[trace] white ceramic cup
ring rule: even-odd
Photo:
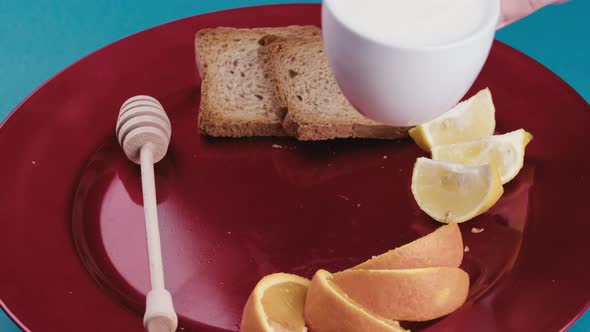
[[[333,5],[337,0],[323,0],[322,9],[322,26],[325,50],[334,76],[344,95],[362,114],[380,123],[398,126],[413,126],[427,122],[449,110],[465,95],[479,74],[488,56],[494,37],[500,13],[500,0],[488,0],[491,4],[485,20],[476,31],[465,38],[441,45],[409,47],[385,43],[353,29],[334,13]]]

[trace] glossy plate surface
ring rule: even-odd
[[[148,94],[160,99],[171,119],[173,130],[170,154],[156,167],[159,208],[166,276],[184,331],[237,331],[245,299],[258,280],[266,274],[281,271],[311,277],[316,269],[340,270],[428,233],[439,226],[420,211],[410,193],[410,175],[415,158],[424,154],[411,142],[347,141],[300,143],[290,139],[206,139],[197,134],[197,117],[200,87],[193,51],[194,32],[204,27],[227,26],[249,27],[320,23],[320,5],[280,5],[233,10],[180,20],[132,36],[100,50],[69,67],[33,93],[0,127],[0,154],[2,158],[0,177],[0,253],[4,268],[0,275],[0,298],[25,327],[32,330],[87,331],[142,331],[141,316],[148,280],[139,169],[126,160],[113,135],[118,109],[124,100],[136,94]],[[497,106],[498,133],[525,128],[535,136],[528,149],[526,164],[519,176],[507,186],[505,195],[490,212],[461,226],[468,247],[463,267],[472,275],[470,299],[461,309],[446,318],[420,325],[406,325],[417,331],[554,331],[564,328],[587,307],[590,293],[590,271],[584,261],[590,247],[590,205],[588,201],[590,158],[586,152],[590,136],[590,107],[572,88],[539,64],[504,44],[495,43],[490,58],[470,94],[489,86]],[[471,233],[472,226],[486,229],[480,234]]]

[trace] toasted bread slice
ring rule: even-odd
[[[199,128],[203,134],[222,137],[275,136],[284,136],[282,125],[285,111],[276,100],[267,69],[267,60],[258,51],[264,41],[263,37],[270,35],[281,37],[300,37],[320,35],[319,28],[312,26],[291,26],[278,28],[258,28],[250,29],[224,28],[204,29],[196,33],[195,46],[197,63],[202,80],[199,119]]]
[[[280,106],[288,108],[283,124],[286,133],[300,140],[322,140],[338,138],[362,138],[395,139],[406,136],[409,128],[401,128],[384,125],[368,119],[357,111],[343,95],[333,76],[324,52],[321,35],[306,37],[278,38],[267,44],[261,52],[266,54],[269,59],[271,77]]]

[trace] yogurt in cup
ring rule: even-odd
[[[467,92],[479,74],[489,54],[500,15],[500,0],[322,0],[322,28],[326,53],[335,78],[345,96],[362,114],[380,123],[398,126],[413,126],[430,121],[453,107]]]

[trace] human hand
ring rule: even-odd
[[[500,21],[498,25],[498,29],[510,24],[536,11],[541,8],[554,3],[560,3],[568,0],[501,0],[501,14]]]

